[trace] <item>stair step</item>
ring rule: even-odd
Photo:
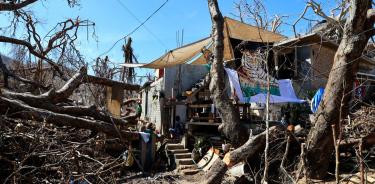
[[[184,146],[180,144],[167,144],[166,147],[168,150],[171,150],[184,149]]]
[[[177,167],[178,171],[180,171],[184,170],[189,169],[193,170],[198,169],[196,165],[194,164],[192,165],[180,165]]]
[[[187,149],[178,149],[174,150],[170,150],[171,153],[175,154],[188,153],[189,153],[189,150]]]
[[[190,153],[178,153],[180,154],[175,154],[175,158],[177,159],[190,158],[192,157],[192,154]]]
[[[192,159],[191,158],[189,159],[177,159],[175,160],[178,165],[193,165],[194,163]]]
[[[188,169],[180,171],[183,173],[181,174],[188,175],[192,175],[196,174],[201,170],[195,169]]]
[[[167,144],[180,144],[181,142],[181,140],[179,139],[168,139],[166,140]]]

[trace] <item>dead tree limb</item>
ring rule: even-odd
[[[23,8],[39,0],[24,0],[26,1],[22,1],[18,3],[10,2],[6,3],[5,1],[0,3],[0,11],[12,11]]]
[[[66,114],[55,113],[51,111],[46,110],[32,107],[18,100],[10,99],[4,97],[0,97],[0,103],[1,111],[7,111],[9,117],[26,119],[31,120],[35,120],[37,121],[50,123],[59,126],[69,126],[77,128],[95,130],[93,131],[102,132],[115,137],[118,137],[118,133],[116,127],[115,129],[114,124],[96,120],[91,120],[83,118],[71,116]],[[125,131],[121,131],[121,136],[126,139],[138,139],[138,134],[133,134],[135,133]]]
[[[250,158],[264,150],[266,140],[266,136],[267,132],[265,131],[257,135],[250,137],[245,144],[244,144],[240,147],[226,154],[223,160],[223,161],[219,159],[214,162],[213,167],[206,173],[206,177],[205,183],[208,184],[216,183],[222,179],[224,175],[228,168],[246,159],[246,158]],[[271,135],[276,133],[278,128],[274,126],[269,129],[269,132]]]
[[[132,91],[130,90],[136,91],[140,89],[140,86],[138,85],[133,84],[129,84],[122,82],[113,80],[106,78],[104,78],[88,75],[84,78],[83,82],[86,83],[90,83],[102,85],[109,86],[114,86],[124,88],[122,89],[127,90]]]
[[[19,93],[13,92],[3,89],[1,91],[2,96],[6,97],[9,99],[15,99],[20,100],[30,106],[51,111],[56,113],[67,114],[71,116],[86,117],[91,117],[97,120],[104,121],[110,123],[112,122],[118,125],[126,125],[135,121],[135,116],[130,116],[123,118],[117,118],[110,115],[99,110],[94,106],[59,106],[52,103],[48,100],[48,96],[36,96],[31,94],[25,93]]]
[[[11,77],[16,80],[22,82],[26,84],[30,84],[30,85],[38,87],[42,89],[46,90],[49,88],[38,83],[28,79],[21,77],[20,77],[16,75],[10,71],[8,69],[5,64],[4,65],[1,55],[0,57],[0,67],[3,73],[4,79],[4,87],[8,88],[8,78]]]

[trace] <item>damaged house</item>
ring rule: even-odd
[[[268,50],[266,61],[270,71],[271,85],[270,91],[271,95],[271,121],[278,122],[281,117],[282,106],[287,103],[301,103],[306,101],[298,98],[309,98],[318,88],[325,87],[338,44],[325,39],[316,33],[309,34],[297,38],[287,39],[282,35],[257,28],[226,17],[224,24],[224,58],[227,76],[226,82],[232,87],[227,89],[229,95],[240,112],[242,123],[251,128],[251,123],[264,122],[266,83],[266,68],[250,56],[260,50]],[[189,135],[197,136],[202,135],[218,136],[217,128],[220,123],[220,119],[210,98],[210,94],[205,76],[209,73],[210,65],[208,61],[212,47],[212,39],[208,37],[170,51],[148,64],[137,64],[138,67],[151,68],[155,69],[155,81],[146,83],[140,93],[143,111],[140,119],[155,123],[158,130],[163,134],[168,134],[168,129],[174,127],[177,115],[185,124]],[[374,69],[374,61],[368,57],[364,56],[359,59],[359,71],[356,76],[358,80],[356,94],[363,98],[370,85],[366,85],[374,81],[372,70]]]
[[[212,132],[217,132],[217,128],[220,120],[217,116],[211,101],[207,83],[204,79],[209,72],[210,65],[207,61],[212,48],[212,41],[211,36],[170,51],[154,61],[148,64],[137,64],[137,67],[150,68],[155,69],[156,79],[152,82],[146,83],[143,87],[140,95],[142,99],[142,113],[141,118],[147,120],[156,124],[156,128],[164,134],[173,126],[176,116],[180,117],[180,120],[186,122],[187,126],[196,126],[203,130],[208,129]],[[246,40],[252,50],[256,50],[261,47],[275,43],[285,39],[283,35],[260,29],[257,27],[245,24],[233,19],[226,17],[224,25],[224,59],[227,64],[228,69],[234,69],[241,64],[243,55],[241,51],[235,48],[242,42]],[[250,104],[238,102],[237,105],[241,110],[243,119],[248,119],[250,112]],[[259,83],[258,88],[266,89],[264,80]],[[232,89],[228,89],[229,94]]]
[[[276,71],[275,75],[279,78],[288,78],[293,79],[296,89],[302,93],[314,92],[320,88],[324,88],[327,82],[329,74],[332,69],[335,54],[339,44],[322,36],[318,33],[311,33],[306,35],[295,38],[284,40],[274,44],[273,50],[276,57],[274,63]],[[353,96],[363,100],[365,99],[370,100],[371,93],[375,80],[375,59],[370,58],[368,54],[364,54],[356,61],[354,61],[358,68],[358,72],[355,74],[356,78],[354,85],[356,89]]]

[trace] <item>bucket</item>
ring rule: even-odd
[[[242,163],[239,163],[235,165],[228,170],[228,174],[229,174],[236,177],[240,177],[251,170],[249,168],[244,162],[240,162]]]

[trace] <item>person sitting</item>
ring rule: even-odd
[[[176,137],[178,137],[182,135],[183,135],[184,131],[184,123],[180,121],[180,117],[178,116],[176,116],[175,119],[175,126],[176,127],[172,128],[169,129],[170,133],[172,139]]]
[[[284,112],[284,113],[281,120],[281,124],[286,127],[288,126],[290,122],[289,123],[290,119],[290,115],[289,112]]]

